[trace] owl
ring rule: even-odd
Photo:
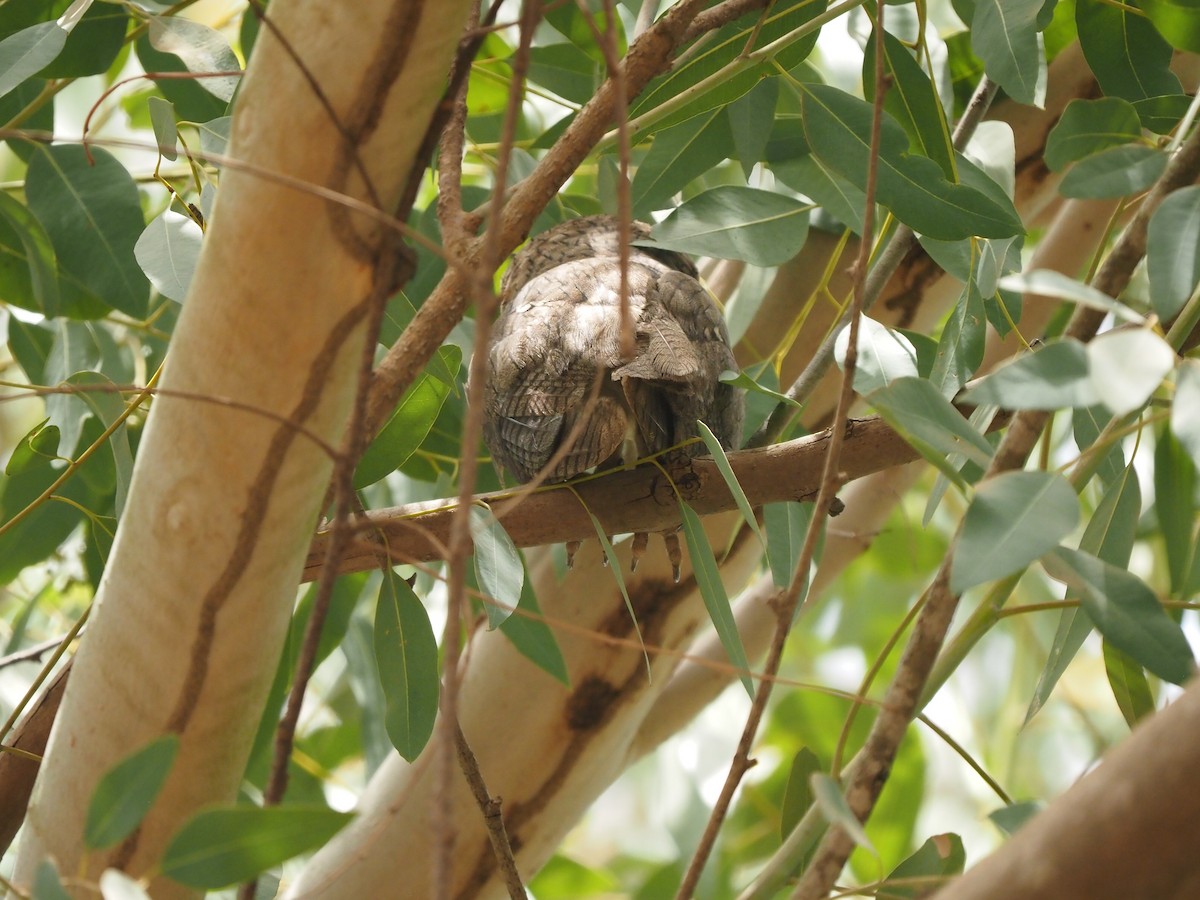
[[[695,424],[703,420],[726,450],[739,445],[744,414],[742,391],[718,380],[722,371],[737,370],[722,312],[700,281],[693,261],[673,251],[631,246],[628,270],[629,309],[635,340],[633,356],[622,356],[620,301],[619,225],[613,216],[594,216],[568,221],[534,237],[513,259],[502,281],[500,312],[490,340],[483,409],[483,435],[495,463],[522,483],[543,475],[547,483],[562,482],[595,467],[605,468],[662,453],[683,458],[705,452]],[[666,538],[678,579],[679,544],[673,533]],[[634,536],[634,566],[646,547],[646,535]],[[649,238],[650,226],[634,221],[633,240]]]

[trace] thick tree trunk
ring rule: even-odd
[[[365,320],[372,294],[393,285],[376,283],[387,235],[375,219],[336,200],[336,194],[391,212],[404,190],[427,124],[445,88],[446,74],[470,4],[465,0],[365,0],[352,8],[313,0],[296,0],[271,11],[288,47],[264,26],[238,101],[230,153],[239,163],[227,166],[198,271],[171,346],[167,370],[141,445],[127,506],[40,775],[17,864],[16,883],[27,887],[38,862],[50,853],[63,871],[93,879],[112,864],[140,874],[157,859],[178,825],[204,803],[233,800],[276,665],[306,550],[331,471],[332,459],[307,433],[336,448],[343,440],[362,352]],[[138,833],[110,852],[85,852],[82,821],[98,778],[119,759],[168,731],[180,734],[181,748],[168,783]],[[187,895],[180,885],[161,879],[150,888],[155,898]]]

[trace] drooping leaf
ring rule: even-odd
[[[1044,557],[1043,564],[1049,574],[1080,594],[1086,611],[1097,628],[1105,638],[1151,672],[1172,683],[1181,684],[1191,675],[1195,667],[1192,651],[1179,625],[1165,612],[1152,591],[1135,575],[1084,552],[1060,547]]]
[[[857,234],[861,234],[864,222],[865,194],[862,189],[836,173],[812,154],[807,153],[771,163],[771,169],[781,182],[813,199],[830,214]]]
[[[578,47],[570,43],[561,42],[531,47],[529,58],[529,75],[539,86],[575,103],[584,103],[593,96],[598,85],[604,78],[604,65],[593,59]]]
[[[600,522],[592,513],[587,511],[601,547],[607,566],[615,579],[623,599],[639,644],[642,648],[648,681],[652,678],[652,674],[649,656],[644,644],[640,626],[621,571],[621,565],[611,541]]]
[[[715,558],[700,518],[685,501],[679,500],[683,527],[694,576],[715,629],[731,664],[741,673],[740,679],[749,696],[753,699],[754,690],[750,675],[750,667]]]
[[[1043,804],[1033,801],[1023,801],[1008,805],[992,812],[987,816],[995,825],[1008,835],[1012,835],[1031,818],[1041,810]]]
[[[323,845],[353,818],[352,814],[336,812],[324,806],[301,804],[262,808],[253,806],[219,807],[201,811],[186,822],[171,840],[162,859],[162,874],[189,887],[205,890],[216,890],[244,881],[295,856]]]
[[[972,278],[965,287],[963,293],[947,321],[940,338],[929,380],[948,398],[954,397],[973,375],[983,360],[986,319],[982,299]]]
[[[966,512],[954,551],[950,582],[951,589],[958,594],[971,587],[1018,572],[1055,547],[1073,530],[1079,519],[1078,497],[1062,475],[1035,471],[1004,472],[981,483]]]
[[[1171,408],[1170,427],[1176,438],[1191,456],[1194,465],[1200,470],[1200,360],[1186,359],[1181,362],[1177,371],[1175,396]]]
[[[67,40],[67,31],[55,21],[34,24],[0,41],[0,96],[6,95],[24,81],[52,62],[62,50]]]
[[[1166,551],[1167,569],[1171,594],[1182,599],[1191,569],[1195,543],[1193,538],[1197,531],[1196,501],[1197,470],[1189,455],[1169,430],[1163,429],[1156,434],[1154,460],[1155,508]]]
[[[1200,52],[1200,4],[1193,0],[1141,0],[1139,5],[1159,32],[1174,48],[1195,53]]]
[[[910,377],[898,379],[886,387],[874,391],[868,398],[889,424],[908,439],[914,440],[917,449],[931,450],[936,454],[962,453],[977,464],[986,467],[992,455],[992,449],[986,440],[928,380]]]
[[[172,161],[176,159],[178,154],[178,135],[174,107],[167,99],[151,95],[147,100],[151,123],[155,138],[160,153],[164,158]]]
[[[971,21],[971,46],[984,64],[987,75],[996,82],[1018,103],[1038,104],[1045,91],[1045,58],[1038,35],[1038,17],[1044,5],[1044,0],[976,0],[974,15]]]
[[[376,661],[386,703],[385,724],[389,739],[403,757],[411,762],[419,755],[432,733],[436,716],[440,690],[437,643],[427,612],[408,583],[388,568],[384,573],[375,613],[374,644]]]
[[[1127,724],[1132,728],[1139,720],[1154,713],[1155,709],[1154,697],[1142,667],[1106,639],[1102,648],[1106,675],[1115,700]]]
[[[158,292],[169,299],[182,303],[185,298],[199,258],[203,236],[201,229],[190,217],[167,209],[150,223],[142,233],[134,247],[135,256],[143,272]]]
[[[631,184],[631,198],[635,216],[645,217],[653,210],[667,206],[671,197],[683,189],[690,181],[712,169],[733,152],[733,137],[723,109],[718,108],[704,113],[657,134],[651,147],[639,166]]]
[[[765,550],[766,542],[749,501],[735,475],[720,441],[703,421],[697,421],[697,431],[722,476],[742,515],[743,519],[759,539]]]
[[[114,846],[126,838],[141,822],[155,801],[174,762],[179,746],[179,736],[168,733],[129,755],[111,768],[102,776],[93,792],[88,809],[84,835],[85,845],[92,850],[100,850]]]
[[[488,508],[477,504],[470,509],[471,534],[474,545],[474,565],[477,579],[481,589],[489,598],[484,604],[490,629],[495,628],[509,617],[520,601],[524,579],[524,569],[520,555],[507,533]]]
[[[1155,210],[1148,226],[1146,262],[1150,285],[1150,299],[1155,311],[1161,319],[1168,320],[1181,310],[1200,282],[1200,186],[1190,186],[1170,193]]]
[[[25,188],[29,207],[41,222],[53,243],[62,271],[76,282],[60,281],[60,290],[70,287],[138,319],[145,315],[150,287],[134,256],[134,247],[144,227],[138,191],[128,171],[112,155],[99,148],[91,148],[93,162],[89,162],[84,147],[76,145],[40,146],[30,161]]]
[[[651,239],[635,242],[642,246],[658,246],[693,254],[743,260],[756,266],[776,266],[792,258],[804,244],[808,230],[808,205],[783,195],[748,187],[722,186],[701,193],[674,210],[668,218],[653,228]]]
[[[789,586],[796,569],[806,532],[811,520],[812,506],[793,501],[764,504],[763,510],[763,522],[766,533],[768,561],[775,587],[784,588]]]
[[[741,164],[743,172],[748,177],[755,164],[764,159],[775,115],[779,92],[779,80],[775,78],[765,78],[747,94],[728,105],[724,111],[732,137],[736,155]]]
[[[8,224],[20,243],[28,271],[29,291],[4,292],[5,301],[42,314],[48,318],[58,317],[60,311],[59,294],[57,277],[58,265],[54,246],[49,236],[32,211],[5,192],[0,192],[0,217]]]
[[[51,858],[45,858],[39,864],[34,878],[32,896],[36,900],[71,900],[71,896],[67,893],[62,884],[54,862]]]
[[[813,803],[813,793],[811,785],[812,776],[821,771],[822,767],[818,756],[806,745],[796,752],[791,764],[780,812],[780,838],[784,841]]]
[[[531,579],[526,570],[523,581],[520,599],[514,615],[508,617],[500,624],[499,629],[523,655],[565,685],[570,686],[569,672],[553,631],[547,622],[543,620]]]

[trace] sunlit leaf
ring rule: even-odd
[[[1110,410],[1119,415],[1135,410],[1143,406],[1175,364],[1176,354],[1167,342],[1152,331],[1144,328],[1124,328],[1111,330],[1098,336],[1087,345],[1090,378],[1095,387],[1097,396]]]
[[[1176,49],[1185,50],[1195,53],[1200,52],[1200,3],[1195,0],[1140,0],[1139,6],[1146,14],[1162,36]]]
[[[858,341],[858,352],[854,380],[854,389],[859,393],[865,395],[900,378],[918,375],[916,351],[911,342],[902,334],[867,316],[861,316],[859,320]],[[839,366],[844,369],[844,362],[849,343],[849,325],[839,331],[835,340],[834,353]]]
[[[232,99],[239,83],[241,69],[236,56],[223,35],[207,25],[181,17],[156,17],[151,17],[149,33],[151,43],[159,51],[177,56],[191,73],[203,76],[226,72],[234,73],[226,76],[196,78],[198,84],[219,99],[227,102]]]
[[[186,822],[171,840],[161,862],[163,875],[191,888],[214,890],[239,883],[289,859],[324,844],[354,817],[350,814],[333,811],[323,806],[290,804],[282,806],[264,808],[245,806],[209,809],[198,813]]]
[[[54,60],[62,50],[67,40],[67,31],[55,21],[38,23],[9,36],[0,42],[0,96],[4,96]]]
[[[1056,271],[1043,269],[1036,269],[1025,272],[1005,276],[997,282],[1001,288],[1037,296],[1066,300],[1078,305],[1110,312],[1119,319],[1129,322],[1142,323],[1145,317],[1101,291]]]
[[[103,900],[151,900],[149,893],[137,880],[119,869],[110,868],[102,872],[99,879],[99,888]]]
[[[1023,471],[1003,473],[980,483],[967,510],[954,552],[950,581],[951,590],[960,593],[973,586],[1018,572],[1053,548],[1075,528],[1079,518],[1078,498],[1066,480],[1060,475],[1045,472]]]
[[[151,96],[147,100],[151,123],[160,154],[166,159],[174,161],[177,157],[177,145],[178,137],[174,107],[169,101],[161,97]]]
[[[176,302],[182,302],[185,298],[199,258],[203,236],[201,229],[190,217],[168,209],[151,221],[138,239],[134,249],[135,256],[143,272],[159,293]]]

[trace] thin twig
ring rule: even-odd
[[[842,481],[840,459],[850,408],[854,398],[853,381],[857,358],[857,341],[870,255],[870,241],[864,237],[855,266],[849,337],[842,382],[823,471],[821,485],[802,549],[789,586],[770,601],[776,613],[776,626],[763,670],[768,677],[760,680],[726,779],[677,895],[682,900],[692,897],[742,777],[753,764],[750,754],[773,687],[773,676],[778,672],[787,638],[808,581],[808,573],[825,520]],[[875,83],[869,164],[865,191],[864,236],[872,234],[885,85],[882,46],[876,52]],[[882,42],[885,3],[877,3],[876,8],[875,34],[877,41]]]
[[[459,726],[456,730],[456,749],[460,767],[483,814],[484,821],[493,850],[510,897],[514,900],[525,900],[527,894],[516,866],[515,860],[503,818],[501,799],[490,794],[484,781],[476,758]]]
[[[482,254],[484,264],[476,269],[466,284],[476,309],[472,367],[468,376],[467,411],[462,430],[458,506],[452,519],[448,545],[448,609],[441,647],[443,662],[443,680],[435,766],[438,787],[433,810],[434,839],[433,880],[436,898],[450,898],[455,832],[451,809],[455,737],[459,729],[457,705],[460,679],[461,626],[466,610],[466,564],[472,547],[470,517],[478,470],[477,450],[482,432],[484,389],[487,376],[487,352],[492,322],[498,302],[490,280],[506,249],[502,247],[500,230],[495,227],[503,208],[509,163],[522,103],[533,35],[541,19],[541,0],[525,0],[522,7],[518,47],[512,61],[512,78],[502,130],[490,216],[492,225],[484,235]],[[500,866],[513,865],[510,854],[509,860],[499,860]]]

